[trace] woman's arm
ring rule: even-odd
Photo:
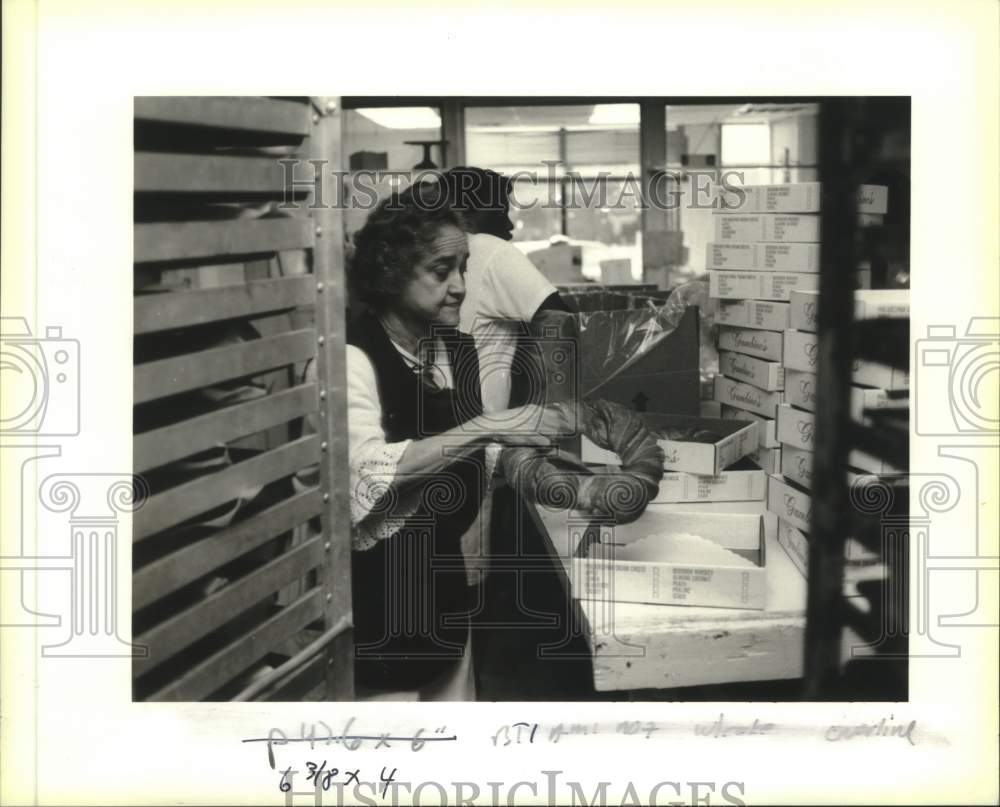
[[[397,499],[396,512],[404,512],[406,495],[415,492],[432,475],[464,456],[468,456],[491,441],[509,444],[549,446],[549,436],[567,433],[569,420],[559,411],[533,405],[480,416],[443,433],[419,439],[387,443],[381,424],[382,413],[374,370],[366,354],[350,344],[347,349],[348,415],[352,521],[357,525],[374,511],[380,511],[382,501],[387,495]]]
[[[400,458],[397,470],[401,477],[412,476],[419,482],[419,477],[439,471],[463,456],[467,456],[489,443],[497,442],[514,445],[534,445],[544,447],[550,446],[550,437],[565,433],[567,429],[566,419],[559,412],[534,405],[529,405],[477,417],[441,434],[411,441]],[[398,490],[405,490],[406,480],[400,479]]]

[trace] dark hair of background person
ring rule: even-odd
[[[452,225],[466,232],[471,228],[465,216],[448,205],[423,204],[413,194],[422,192],[420,188],[411,188],[402,193],[395,193],[383,201],[369,216],[364,226],[354,237],[354,250],[348,265],[348,279],[352,292],[361,303],[377,310],[384,308],[389,301],[398,296],[409,279],[424,250],[431,245],[443,226]]]
[[[511,179],[491,170],[466,166],[460,166],[446,170],[442,177],[447,185],[450,204],[466,216],[474,232],[490,234],[508,241],[512,239],[513,224],[509,216],[510,199],[513,183]]]

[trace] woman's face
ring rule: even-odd
[[[432,243],[414,268],[413,275],[403,288],[398,303],[408,316],[430,325],[435,324],[457,327],[459,320],[459,309],[466,292],[464,279],[469,253],[466,234],[456,226],[448,224],[441,227]]]

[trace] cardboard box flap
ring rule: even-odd
[[[580,541],[572,561],[580,584],[574,583],[573,596],[579,599],[676,605],[764,609],[767,603],[765,543],[765,520],[763,515],[742,513],[673,512],[650,509],[635,523],[612,528],[594,521]],[[603,540],[595,542],[598,533]]]
[[[733,551],[761,552],[763,534],[761,515],[754,513],[690,513],[666,512],[656,506],[650,506],[640,518],[629,524],[610,526],[591,523],[580,543],[606,542],[610,540],[617,544],[628,544],[650,535],[684,533],[696,535]]]
[[[659,442],[667,454],[665,465],[668,469],[715,475],[759,446],[758,425],[754,422],[649,413],[643,417],[650,428],[664,435]],[[692,431],[692,439],[670,437],[671,432]]]

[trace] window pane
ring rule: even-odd
[[[354,179],[365,188],[359,191],[355,182],[347,181],[349,201],[345,214],[345,232],[350,236],[363,226],[372,207],[394,190],[389,180],[376,181],[375,172],[392,171],[410,171],[424,161],[425,146],[409,144],[405,141],[440,141],[442,137],[440,110],[434,107],[381,107],[365,109],[350,109],[344,111],[344,152],[347,157],[347,168],[355,175]],[[429,156],[436,166],[442,166],[444,159],[441,145],[430,145]],[[369,171],[373,173],[357,177],[357,171]],[[397,185],[397,189],[407,186],[408,182],[404,180]]]
[[[601,260],[628,260],[628,267],[619,264],[609,269],[618,275],[627,270],[637,279],[641,277],[641,246],[638,238],[640,215],[637,206],[639,159],[639,104],[620,104],[529,106],[466,107],[465,111],[467,164],[494,170],[507,175],[528,172],[516,183],[510,216],[515,223],[514,240],[527,251],[547,246],[552,237],[564,235],[583,248],[584,275],[597,279],[601,276]],[[561,206],[566,206],[564,234]],[[633,176],[631,194],[625,179]]]
[[[726,165],[766,165],[771,162],[770,139],[770,125],[766,123],[756,123],[752,124],[722,124],[721,129],[721,164]]]
[[[510,216],[514,226],[513,237],[514,243],[526,243],[525,250],[539,249],[547,246],[552,235],[561,231],[561,213],[559,205],[559,183],[523,181],[515,182],[511,197],[511,209]]]

